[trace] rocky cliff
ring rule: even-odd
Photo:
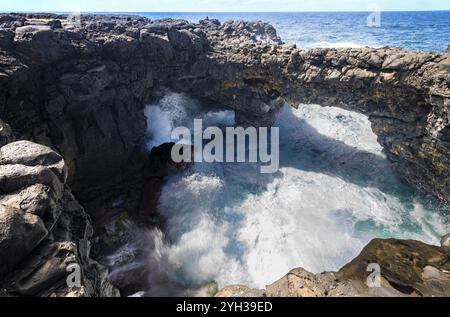
[[[75,22],[64,16],[44,14],[0,14],[0,131],[2,151],[0,162],[0,253],[2,284],[9,294],[34,295],[71,294],[62,284],[64,264],[75,262],[84,270],[85,295],[113,295],[116,291],[106,282],[103,268],[90,260],[88,244],[92,232],[89,217],[71,193],[71,188],[88,212],[99,223],[113,210],[117,210],[117,196],[131,192],[131,201],[126,208],[137,210],[148,172],[148,154],[145,148],[146,120],[143,112],[145,105],[160,98],[161,89],[168,88],[194,96],[206,104],[232,108],[240,125],[267,125],[272,123],[285,101],[295,107],[302,103],[318,103],[324,106],[337,106],[368,115],[374,132],[396,171],[407,181],[445,201],[450,200],[449,128],[450,68],[450,50],[445,54],[408,52],[402,49],[379,48],[306,50],[283,44],[272,26],[261,22],[220,22],[216,20],[203,20],[198,23],[176,20],[151,21],[143,17],[120,16],[83,16]],[[157,191],[159,180],[156,185],[145,187]]]
[[[16,141],[0,147],[0,296],[117,296],[118,292],[107,280],[107,270],[90,258],[90,239],[93,233],[90,219],[82,207],[73,196],[66,185],[67,168],[61,156],[47,147],[27,141]],[[75,273],[72,284],[66,283],[70,273]]]
[[[407,52],[402,49],[315,49],[306,51],[291,45],[282,45],[272,26],[259,22],[229,22],[222,24],[215,20],[203,20],[196,24],[175,20],[152,21],[139,17],[83,16],[78,23],[71,23],[63,16],[39,15],[1,15],[0,20],[0,97],[1,103],[0,116],[19,137],[51,146],[63,155],[69,168],[70,182],[76,192],[118,182],[141,170],[146,158],[143,139],[146,125],[143,113],[144,105],[158,97],[158,88],[167,87],[188,93],[209,103],[234,108],[240,124],[266,125],[272,123],[285,100],[295,107],[300,103],[318,103],[324,106],[336,106],[368,114],[374,131],[396,171],[407,181],[445,200],[450,197],[449,158],[449,54]]]

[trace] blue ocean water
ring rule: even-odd
[[[294,43],[303,48],[324,47],[370,46],[375,47],[401,47],[415,51],[434,51],[443,52],[450,44],[450,11],[429,11],[425,12],[381,12],[381,27],[369,27],[366,21],[371,12],[313,12],[291,13],[133,13],[153,19],[170,18],[187,20],[191,22],[196,22],[206,17],[218,19],[222,22],[230,20],[259,20],[271,23],[277,30],[283,41],[287,43]]]
[[[285,105],[275,124],[280,130],[279,156],[280,168],[275,174],[260,174],[260,163],[198,162],[185,172],[167,178],[161,192],[159,211],[166,221],[167,227],[165,233],[154,231],[138,236],[138,241],[148,241],[150,253],[148,263],[152,268],[152,285],[164,282],[155,290],[150,290],[152,295],[173,295],[172,290],[195,289],[211,281],[217,282],[220,287],[232,284],[241,284],[260,288],[273,282],[295,267],[302,267],[314,273],[337,270],[356,256],[372,238],[414,239],[437,245],[441,237],[450,231],[450,215],[448,206],[443,206],[396,179],[366,116],[337,108],[301,104],[297,110]],[[185,126],[193,130],[193,119],[202,119],[204,126],[226,127],[235,124],[234,111],[211,109],[183,94],[169,92],[156,104],[146,106],[145,114],[148,124],[148,148],[173,140],[170,133],[176,127]]]

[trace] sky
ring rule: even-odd
[[[10,11],[33,12],[72,12],[76,11],[83,12],[273,12],[328,11],[367,11],[371,4],[376,4],[384,11],[410,11],[433,10],[450,10],[450,0],[129,0],[123,1],[113,0],[18,0],[0,0],[0,12]]]

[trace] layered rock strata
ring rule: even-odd
[[[1,103],[0,116],[18,136],[51,146],[63,155],[69,168],[70,181],[76,193],[115,183],[141,171],[146,159],[144,144],[146,125],[143,110],[145,104],[154,100],[160,87],[167,87],[187,93],[211,104],[230,107],[236,111],[238,124],[267,125],[273,122],[285,100],[296,107],[301,103],[316,103],[326,106],[337,106],[368,115],[374,132],[397,173],[411,183],[445,200],[450,197],[449,158],[449,53],[410,52],[399,48],[318,49],[306,50],[282,44],[273,27],[260,22],[227,22],[223,24],[215,20],[205,20],[195,23],[179,20],[152,21],[142,17],[106,16],[82,16],[78,23],[72,23],[63,16],[41,15],[2,15],[0,20],[0,97]]]
[[[0,288],[5,296],[117,296],[118,292],[107,280],[107,270],[90,258],[90,239],[92,235],[92,227],[88,216],[66,186],[67,168],[61,156],[47,147],[26,141],[16,141],[0,147]]]
[[[106,271],[89,257],[89,241],[93,231],[87,214],[71,193],[69,185],[96,221],[95,228],[104,228],[103,224],[135,209],[146,215],[154,214],[154,196],[146,201],[140,196],[143,191],[158,191],[161,182],[150,174],[163,175],[174,168],[157,161],[149,164],[162,170],[150,171],[145,143],[147,126],[144,110],[145,105],[158,100],[161,89],[168,88],[196,97],[206,105],[228,107],[235,111],[238,125],[271,125],[285,102],[297,107],[301,103],[316,103],[326,106],[335,106],[366,114],[388,159],[402,178],[445,201],[450,201],[450,118],[448,110],[450,103],[450,53],[412,52],[397,48],[319,49],[306,50],[283,44],[272,26],[261,22],[221,22],[207,19],[195,24],[180,20],[152,20],[130,16],[82,16],[77,22],[58,15],[0,14],[0,144],[1,148],[0,169],[0,278],[3,295],[41,295],[110,296],[118,293],[106,280]],[[389,241],[371,243],[359,263],[367,263],[366,256],[381,261],[378,254],[386,248],[396,256],[388,259],[404,269],[399,277],[387,262],[382,269],[386,292],[420,295],[447,295],[448,290],[440,284],[433,284],[430,280],[448,277],[448,238],[444,236],[442,249],[413,242]],[[345,294],[368,294],[368,290],[361,286],[363,265],[350,265],[339,272],[316,276],[299,269],[271,288],[261,292],[267,295],[298,294],[282,286],[287,284],[312,285],[307,292],[317,295],[338,294],[341,288],[335,280],[344,281]],[[83,288],[76,290],[69,289],[64,285],[65,268],[70,262],[79,265],[83,273]],[[346,272],[360,281],[355,283]]]

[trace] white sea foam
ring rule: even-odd
[[[167,283],[183,285],[187,288],[215,280],[221,286],[240,283],[255,287],[263,287],[279,278],[295,267],[303,267],[313,272],[337,269],[354,257],[369,240],[376,237],[393,237],[419,239],[437,245],[439,236],[449,231],[448,220],[426,207],[395,179],[365,116],[334,108],[324,108],[314,105],[300,105],[299,109],[285,108],[277,121],[280,131],[281,170],[276,175],[261,175],[256,164],[196,163],[191,171],[169,178],[162,191],[159,210],[167,220],[167,241],[158,233],[158,243],[153,251],[152,262],[161,262]],[[150,125],[158,121],[164,125],[168,122],[192,120],[184,106],[184,96],[170,94],[161,105],[155,105],[147,113]],[[232,117],[229,112],[210,112],[203,116],[215,123],[229,124]],[[153,139],[150,144],[161,142],[165,138]],[[154,130],[151,135],[159,135]],[[191,108],[189,99],[186,104]]]
[[[183,126],[184,127],[193,128],[194,119],[202,119],[205,126],[216,126],[221,124],[232,125],[234,121],[234,112],[227,110],[204,111],[199,103],[183,94],[171,92],[168,92],[157,104],[149,105],[145,108],[144,113],[147,119],[147,147],[150,151],[154,147],[167,142],[176,141],[171,139],[171,133],[174,128]]]

